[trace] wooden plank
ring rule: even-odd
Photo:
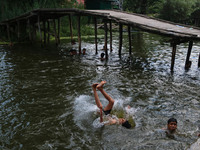
[[[200,40],[200,29],[196,27],[193,27],[179,24],[150,17],[142,15],[124,12],[111,10],[89,10],[69,9],[64,9],[66,8],[61,9],[57,8],[58,9],[42,9],[34,10],[32,11],[12,19],[1,22],[0,24],[7,24],[15,23],[18,21],[24,21],[28,19],[30,19],[34,21],[31,23],[37,23],[37,14],[40,14],[46,17],[45,17],[40,19],[46,19],[47,16],[49,20],[50,19],[54,19],[58,18],[71,14],[79,15],[77,14],[92,16],[98,16],[108,20],[111,19],[112,21],[116,21],[125,24],[131,24],[136,27],[140,28],[144,30],[148,30],[150,32],[155,32],[158,34],[162,34],[168,36],[180,37],[185,38],[191,38],[194,40]]]

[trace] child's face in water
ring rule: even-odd
[[[174,131],[177,129],[177,123],[175,122],[170,122],[168,125],[168,130],[173,132]]]

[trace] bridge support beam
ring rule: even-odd
[[[104,20],[104,24],[105,38],[104,37],[105,41],[104,47],[106,59],[108,59],[108,55],[107,42],[107,22],[108,21]]]
[[[97,19],[98,18],[94,17],[94,21],[95,33],[95,45],[96,55],[98,52],[97,39]]]
[[[198,68],[200,68],[200,54],[199,52],[198,64]]]
[[[60,44],[60,22],[61,22],[59,17],[58,20],[58,44]]]
[[[113,21],[109,20],[110,28],[110,52],[112,52],[112,22]]]
[[[20,23],[21,22],[17,21],[17,33],[18,41],[20,41]]]
[[[40,37],[40,41],[42,45],[42,36],[40,24],[40,16],[38,14],[38,23],[37,21],[38,25],[38,29]]]
[[[30,19],[27,20],[27,25],[29,37],[30,42],[32,43],[32,37],[31,32]]]
[[[48,44],[49,44],[50,38],[50,22],[51,21],[47,20],[47,30],[48,34],[47,39]]]
[[[54,33],[56,44],[57,47],[58,45],[58,40],[56,28],[56,22],[54,18],[53,22],[54,26]]]
[[[128,30],[129,44],[129,55],[133,54],[132,53],[132,47],[131,34],[131,27],[132,26],[128,25]]]
[[[43,32],[44,36],[43,34],[44,38],[43,36],[44,40],[44,45],[46,45],[46,23],[47,22],[43,21]]]
[[[193,63],[189,60],[190,58],[191,52],[193,44],[193,41],[189,41],[189,45],[187,54],[186,59],[185,65],[185,69],[189,69],[191,67],[191,63]]]
[[[75,43],[74,42],[73,37],[73,32],[72,23],[71,14],[67,17],[69,17],[69,22],[70,32],[71,40],[71,44]]]
[[[11,43],[10,31],[10,27],[8,23],[7,26],[7,33],[8,39]]]
[[[119,25],[119,56],[121,57],[122,44],[123,32],[123,26],[120,22]]]
[[[79,56],[81,53],[81,37],[80,24],[80,14],[78,17],[78,35],[79,49]]]
[[[173,73],[175,61],[176,49],[176,43],[174,41],[172,44],[172,53],[171,66],[171,70]]]

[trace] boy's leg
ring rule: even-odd
[[[99,83],[94,83],[92,86],[93,91],[94,93],[95,101],[97,106],[100,110],[100,122],[103,122],[103,116],[102,111],[103,107],[100,101],[97,93],[96,88],[98,84]]]
[[[98,84],[99,83],[94,83],[92,86],[92,87],[94,94],[96,104],[99,109],[103,109],[101,108],[103,107],[100,101],[97,93],[96,88]]]
[[[103,90],[103,86],[106,82],[107,81],[102,81],[101,83],[97,85],[97,88],[104,96],[109,102],[109,103],[104,109],[104,111],[111,110],[114,104],[114,99],[113,99]]]

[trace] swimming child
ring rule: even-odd
[[[106,82],[107,81],[102,81],[100,84],[96,83],[93,84],[92,87],[94,93],[95,101],[97,106],[100,110],[100,122],[104,124],[105,125],[109,125],[118,124],[122,125],[122,126],[127,128],[131,128],[131,124],[124,118],[118,118],[115,116],[110,114],[111,111],[113,107],[115,101],[104,91],[103,86]],[[96,90],[98,89],[108,101],[109,102],[107,106],[104,109],[100,101]],[[104,116],[103,117],[103,112],[106,115]]]
[[[177,120],[174,118],[170,118],[167,122],[167,129],[164,129],[167,136],[171,138],[174,138],[174,134],[176,133],[177,125]]]
[[[105,60],[104,56],[106,55],[103,53],[101,53],[101,58],[100,56],[101,61]]]

